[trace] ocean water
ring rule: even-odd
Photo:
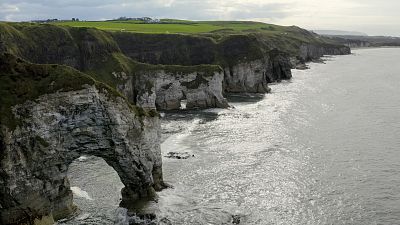
[[[159,192],[158,213],[161,224],[191,224],[195,225],[224,224],[361,224],[400,224],[400,62],[400,48],[354,49],[352,55],[325,58],[325,64],[310,63],[310,70],[293,70],[293,80],[271,85],[272,93],[265,95],[237,95],[228,97],[233,109],[218,109],[180,113],[165,113],[162,124],[163,132],[162,154],[166,156],[170,152],[188,153],[195,156],[184,160],[163,158],[164,180],[175,187]],[[70,178],[75,196],[75,203],[82,209],[79,216],[63,223],[72,224],[126,224],[125,211],[118,206],[122,185],[116,173],[101,159],[90,157],[76,162],[70,168]]]

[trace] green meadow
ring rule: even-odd
[[[285,30],[285,27],[274,25],[257,22],[237,21],[190,21],[180,20],[164,19],[159,23],[144,23],[140,21],[78,21],[56,22],[52,24],[76,27],[93,27],[99,29],[111,31],[120,31],[142,33],[176,33],[191,34],[202,33],[225,32],[236,32],[260,30],[269,31],[281,31]]]

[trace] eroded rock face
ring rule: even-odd
[[[318,58],[324,55],[350,54],[350,49],[344,46],[331,44],[320,39],[316,42],[315,35],[305,30],[295,27],[290,28],[293,32],[310,41],[305,43],[296,38],[292,39],[283,35],[281,40],[274,40],[261,34],[252,33],[237,35],[228,35],[217,42],[210,37],[173,34],[140,34],[125,32],[108,32],[90,28],[70,28],[51,25],[36,26],[31,29],[29,25],[23,26],[15,26],[11,24],[0,24],[0,41],[4,42],[8,50],[32,62],[39,63],[64,64],[68,65],[90,74],[99,80],[107,83],[113,87],[122,86],[119,90],[132,88],[122,82],[113,74],[122,72],[130,76],[134,76],[133,72],[138,70],[136,61],[157,65],[158,69],[151,74],[145,71],[147,76],[156,77],[163,73],[167,74],[166,81],[172,84],[171,88],[154,89],[155,93],[149,92],[146,83],[137,84],[135,80],[137,89],[141,86],[145,88],[136,92],[123,91],[134,104],[138,95],[138,102],[145,107],[152,107],[155,103],[162,109],[176,109],[181,99],[186,97],[194,103],[188,106],[203,108],[221,106],[226,106],[216,94],[211,94],[203,88],[189,90],[184,95],[185,88],[174,81],[179,75],[179,71],[174,72],[177,76],[171,76],[163,70],[161,65],[182,65],[186,66],[207,65],[219,65],[224,68],[224,92],[252,92],[263,93],[271,91],[267,83],[278,81],[291,78],[290,68],[305,68],[304,63]],[[295,59],[292,63],[288,63],[291,57]],[[178,98],[170,100],[174,95]],[[153,84],[164,83],[160,81]],[[201,70],[193,72],[201,73]],[[178,83],[186,82],[183,80]]]
[[[155,189],[159,189],[163,186],[161,165],[159,117],[139,116],[121,97],[111,96],[103,91],[99,92],[94,86],[88,86],[81,90],[48,94],[41,96],[35,101],[29,101],[13,107],[13,111],[16,118],[22,120],[22,125],[17,126],[14,131],[2,125],[0,135],[0,224],[32,224],[45,221],[54,221],[69,216],[75,209],[72,200],[72,195],[67,177],[68,165],[82,155],[94,155],[102,158],[115,169],[124,185],[122,205],[126,205],[139,199],[151,197]]]
[[[186,109],[202,108],[225,108],[229,106],[226,100],[222,95],[222,90],[223,72],[216,72],[209,76],[204,76],[204,74],[196,72],[174,76],[163,71],[160,71],[157,75],[156,83],[155,87],[156,91],[156,107],[162,110],[169,110],[178,109],[181,107],[180,100],[187,100]]]
[[[289,79],[292,77],[291,70],[291,65],[288,57],[278,54],[267,57],[261,59],[248,62],[243,62],[238,64],[234,66],[225,68],[225,92],[238,93],[246,92],[257,93],[267,93],[271,90],[268,86],[268,83]]]
[[[351,53],[351,51],[349,47],[345,46],[330,46],[332,45],[327,46],[323,46],[309,45],[305,44],[300,46],[299,53],[299,57],[304,61],[309,61],[317,59],[325,55],[346,55]]]
[[[158,71],[140,72],[135,79],[131,78],[123,85],[119,85],[119,90],[127,96],[140,107],[161,110],[176,110],[181,108],[181,101],[186,99],[186,109],[201,109],[218,107],[219,108],[225,108],[229,107],[227,100],[223,97],[222,92],[223,75],[222,71],[216,71],[211,73],[199,72],[184,73],[176,72],[168,72],[164,70],[156,70]]]
[[[241,63],[234,66],[225,68],[225,91],[232,93],[250,92],[257,93],[266,93],[270,91],[270,89],[268,86],[266,71],[264,60],[254,60],[256,61]]]

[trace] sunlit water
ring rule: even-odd
[[[257,96],[232,96],[229,101],[236,108],[224,110],[210,110],[180,114],[166,113],[162,124],[164,137],[162,147],[163,156],[170,152],[187,152],[195,156],[185,160],[163,158],[164,176],[165,181],[175,187],[159,193],[159,218],[166,224],[230,224],[234,223],[247,224],[400,224],[400,49],[356,49],[353,55],[326,58],[326,64],[311,64],[311,70],[293,71],[293,79],[289,82],[284,82],[272,86],[272,94]],[[90,158],[85,162],[76,162],[71,168],[71,186],[75,187],[75,201],[82,210],[80,218],[67,222],[71,224],[111,224],[115,221],[123,225],[124,211],[118,208],[121,184],[116,174],[101,160]]]

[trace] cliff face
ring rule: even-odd
[[[8,51],[33,62],[65,64],[72,66],[91,75],[97,79],[119,88],[133,103],[137,103],[150,108],[155,105],[160,109],[176,109],[182,99],[187,98],[190,102],[187,106],[195,108],[221,107],[226,105],[221,97],[223,92],[253,92],[264,93],[270,91],[269,83],[291,78],[291,68],[295,67],[290,59],[296,64],[316,59],[324,55],[348,54],[351,50],[347,47],[329,43],[323,38],[297,27],[289,27],[285,30],[290,33],[276,33],[272,35],[260,32],[254,32],[235,34],[186,35],[172,34],[141,34],[121,32],[108,32],[90,28],[76,28],[51,25],[20,25],[0,23],[0,40]],[[203,76],[212,66],[197,66],[200,65],[218,65],[223,68],[224,80],[219,82],[218,74],[211,81],[209,76]],[[208,84],[189,88],[182,85],[186,80],[194,79],[199,80],[207,80]],[[178,70],[165,72],[163,66],[158,64],[169,65],[181,65]],[[185,73],[186,77],[179,71],[183,67],[192,73]],[[154,85],[154,93],[148,91],[149,82]],[[223,83],[223,88],[214,88],[216,83]],[[220,94],[215,92],[221,90]]]
[[[181,35],[168,35],[158,34],[150,35],[142,34],[114,33],[113,36],[121,50],[124,54],[138,61],[146,63],[172,65],[178,64],[183,65],[216,64],[224,68],[224,91],[229,92],[255,92],[264,93],[269,91],[268,83],[285,79],[290,79],[291,75],[287,54],[276,49],[272,50],[260,43],[256,36],[248,35],[230,35],[218,42],[209,37],[205,37]]]
[[[92,70],[108,61],[110,56],[114,53],[121,52],[109,33],[95,29],[85,28],[75,28],[61,27],[47,24],[45,25],[29,25],[0,23],[0,39],[4,44],[8,52],[25,59],[31,62],[43,64],[54,64],[67,65],[75,68],[81,71],[85,71]]]
[[[348,47],[327,43],[317,37],[309,32],[300,28],[293,27],[293,35],[285,34],[280,37],[270,37],[262,34],[230,35],[225,36],[217,41],[209,37],[183,35],[147,34],[122,33],[118,32],[112,34],[121,51],[126,55],[140,62],[144,63],[174,65],[176,64],[183,65],[215,64],[223,67],[225,76],[224,79],[224,91],[229,92],[255,92],[264,93],[269,91],[268,84],[269,83],[291,78],[291,69],[296,66],[292,64],[289,59],[296,58],[299,63],[303,63],[309,61],[319,58],[324,55],[336,55],[349,54],[350,50]]]
[[[154,197],[154,191],[163,187],[160,146],[160,126],[158,116],[152,116],[141,109],[130,105],[126,100],[107,87],[88,78],[76,71],[63,67],[66,71],[55,77],[60,68],[51,71],[51,66],[28,64],[11,56],[1,56],[0,61],[0,78],[3,90],[11,92],[6,96],[3,92],[0,98],[2,114],[0,128],[0,224],[29,224],[50,223],[70,215],[76,208],[72,202],[72,195],[67,177],[68,164],[82,155],[94,155],[102,158],[117,172],[125,186],[122,192],[123,198],[121,204],[125,206],[140,199]],[[18,86],[32,85],[48,85],[46,94],[39,93],[37,97],[26,99],[22,96],[12,96],[19,91],[14,89]],[[14,97],[20,100],[17,105],[11,101]],[[80,79],[81,83],[72,83],[76,79]],[[36,96],[33,91],[29,96]]]
[[[186,100],[186,109],[205,108],[225,108],[229,106],[226,100],[222,95],[222,90],[223,74],[221,69],[217,67],[207,73],[194,71],[176,72],[177,69],[173,69],[174,72],[170,71],[171,67],[169,69],[152,71],[141,71],[140,80],[133,85],[136,86],[146,83],[146,88],[136,93],[133,100],[138,105],[147,108],[156,108],[162,110],[176,110],[181,108],[181,102]],[[139,90],[139,88],[134,89]]]
[[[255,36],[249,35],[230,35],[217,42],[211,38],[198,36],[153,34],[152,35],[127,33],[112,33],[113,36],[121,50],[124,54],[140,62],[155,64],[176,65],[174,64],[185,65],[214,64],[219,65],[224,68],[224,91],[229,92],[255,92],[264,93],[269,91],[268,83],[279,81],[283,79],[290,79],[291,75],[287,54],[275,49],[273,50],[262,44]]]
[[[350,54],[351,52],[350,48],[346,46],[329,46],[321,45],[323,46],[307,45],[302,45],[300,46],[299,55],[300,59],[304,61],[309,61],[317,59],[325,55],[343,55]]]
[[[336,42],[344,45],[351,48],[358,48],[369,47],[373,46],[372,43],[369,42],[364,40],[350,39],[348,39],[343,36],[327,36],[327,38],[328,38],[335,41]]]
[[[188,66],[192,65],[211,64],[215,64],[216,59],[216,55],[218,51],[217,44],[213,39],[205,37],[174,34],[147,34],[118,32],[114,32],[112,35],[115,41],[123,53],[127,56],[139,62],[152,64],[175,65],[184,65]]]
[[[400,37],[382,36],[364,36],[342,35],[326,35],[325,37],[337,43],[339,43],[352,48],[369,47],[395,46],[400,46]]]
[[[265,56],[260,59],[255,60],[247,62],[241,62],[225,68],[225,89],[227,92],[236,93],[246,92],[255,93],[265,93],[270,92],[270,88],[268,87],[268,83],[289,79],[292,77],[291,70],[291,65],[288,59],[287,55],[281,53],[277,51],[271,51],[269,56]]]
[[[324,43],[309,32],[296,27],[289,28],[294,33],[284,34],[280,37],[257,34],[225,35],[217,41],[211,37],[186,35],[146,34],[141,34],[117,32],[111,33],[89,28],[71,28],[48,25],[20,26],[2,25],[2,39],[10,51],[33,62],[66,64],[94,75],[98,79],[119,86],[125,82],[115,79],[115,74],[125,74],[132,77],[132,82],[139,83],[142,74],[150,75],[139,71],[132,60],[144,63],[155,64],[192,66],[203,64],[211,64],[220,65],[224,70],[224,91],[231,92],[269,92],[268,83],[292,78],[290,70],[293,66],[289,63],[289,59],[294,57],[303,62],[315,59],[327,54],[346,54],[350,52],[347,47]],[[172,93],[178,91],[165,91],[163,87],[155,85],[158,96],[157,106],[161,109],[176,108],[177,103],[172,103],[170,98],[176,96],[178,102],[185,94]],[[223,93],[213,94],[205,100],[194,101],[200,104],[192,106],[197,108],[210,107],[221,104],[214,104],[214,97]],[[143,92],[147,90],[137,90],[141,85],[136,85],[130,94],[125,92],[128,96],[133,96],[137,92]],[[177,73],[170,73],[170,77],[176,74],[174,80],[184,78]],[[197,92],[206,93],[210,91],[199,86]],[[163,77],[161,67],[151,77],[159,75]],[[54,40],[48,40],[50,33]],[[202,75],[202,70],[194,72]]]
[[[151,41],[153,36],[143,37],[139,34],[125,37],[117,35],[118,39],[110,33],[95,29],[87,28],[67,28],[49,25],[13,26],[6,24],[0,24],[1,33],[0,40],[5,50],[33,62],[69,65],[91,75],[98,80],[105,82],[123,92],[133,103],[137,101],[147,107],[153,100],[150,94],[148,99],[142,99],[147,96],[143,95],[136,100],[136,92],[147,93],[148,78],[152,78],[149,82],[155,85],[154,93],[158,95],[156,107],[161,110],[177,109],[172,104],[172,97],[181,95],[179,100],[184,97],[189,101],[188,108],[228,107],[226,101],[222,96],[222,88],[214,88],[219,85],[222,87],[221,72],[212,65],[194,66],[178,66],[172,67],[166,72],[163,66],[140,64],[125,55],[131,56],[136,59],[134,52],[150,63],[167,62],[178,62],[185,59],[199,59],[185,64],[197,64],[213,55],[208,53],[201,40],[199,45],[194,42],[188,41],[188,45],[193,44],[194,53],[189,57],[185,55],[171,55],[167,52],[159,52],[162,57],[157,60],[152,60],[155,56],[147,53],[136,46],[140,40],[147,43],[142,46],[144,50]],[[185,82],[190,82],[194,79],[204,81],[202,86],[191,83],[185,86]],[[176,83],[170,88],[166,89],[158,84],[167,82]],[[212,72],[212,76],[208,76],[210,68],[218,73]],[[126,55],[121,52],[120,47],[124,47]],[[150,49],[157,52],[157,46]],[[181,69],[190,72],[180,73]],[[170,36],[171,41],[176,37]],[[135,44],[129,45],[133,40]],[[117,44],[116,40],[122,43]]]

